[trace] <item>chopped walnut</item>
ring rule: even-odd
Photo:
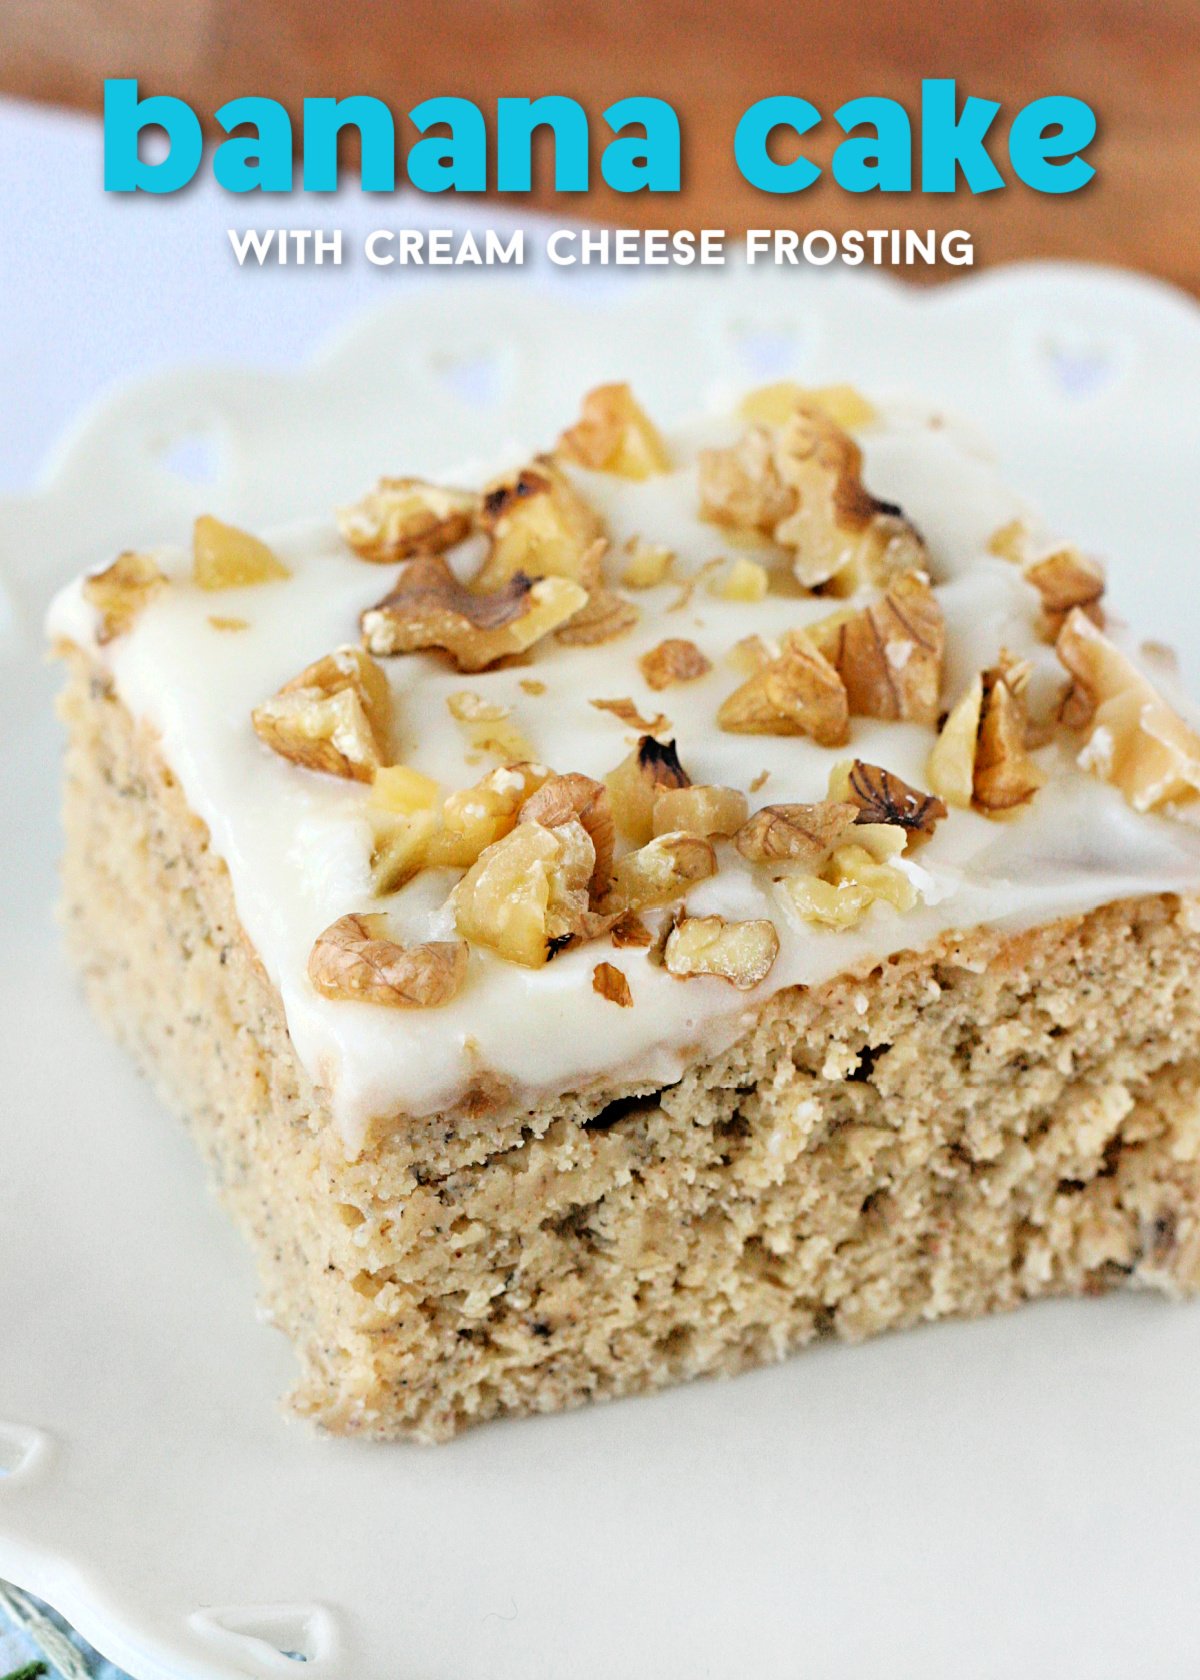
[[[633,1003],[632,993],[626,976],[622,970],[609,962],[601,962],[593,970],[593,989],[597,994],[621,1007],[631,1007]]]
[[[699,836],[683,833],[667,833],[655,837],[636,850],[625,854],[616,864],[606,906],[618,916],[671,902],[683,896],[692,885],[716,873],[717,863],[715,851],[709,841]]]
[[[780,476],[776,460],[776,439],[764,426],[751,426],[732,447],[701,450],[699,458],[699,483],[702,518],[727,527],[757,531],[771,538],[777,525],[795,510],[795,496]]]
[[[483,851],[452,892],[450,900],[459,934],[471,943],[488,948],[506,960],[528,967],[542,967],[558,950],[585,934],[588,928],[588,886],[595,868],[595,849],[581,822],[570,820],[552,829],[533,821],[523,822]]]
[[[674,741],[662,742],[648,734],[642,736],[632,751],[605,780],[610,794],[615,821],[619,832],[637,845],[644,845],[653,836],[653,815],[656,799],[661,790],[691,786],[690,780],[679,761]]]
[[[406,766],[391,766],[376,770],[368,806],[368,815],[374,840],[371,859],[372,877],[376,892],[381,895],[396,891],[427,865],[429,844],[438,826],[439,785],[434,780]]]
[[[363,640],[372,653],[389,656],[425,649],[439,649],[447,653],[461,671],[479,671],[507,657],[524,652],[579,611],[588,598],[582,586],[564,577],[547,576],[534,581],[518,571],[492,594],[473,593],[461,586],[441,556],[428,556],[410,561],[393,590],[361,616]]]
[[[121,554],[103,570],[85,577],[81,588],[84,598],[98,614],[97,642],[102,645],[128,631],[153,597],[168,586],[168,579],[150,556],[130,551]]]
[[[510,765],[531,761],[535,756],[534,748],[512,718],[512,708],[499,702],[486,700],[472,691],[462,690],[447,696],[447,706],[477,753],[488,752]]]
[[[682,788],[657,790],[653,807],[653,828],[656,835],[671,832],[684,832],[708,838],[733,836],[748,819],[748,802],[746,796],[738,790],[727,787],[701,784]]]
[[[669,931],[664,950],[664,965],[671,974],[682,979],[707,976],[723,979],[741,990],[750,990],[761,982],[772,968],[779,951],[779,939],[774,925],[768,920],[727,921],[720,916],[684,917]]]
[[[212,628],[220,632],[229,633],[242,631],[251,628],[248,620],[237,616],[219,615],[208,615],[207,621]]]
[[[571,579],[589,592],[601,583],[601,563],[606,545],[606,533],[601,518],[554,463],[541,456],[534,463],[492,483],[484,493],[481,523],[492,539],[490,553],[470,586],[482,594],[498,589],[519,572],[529,578],[556,577]]]
[[[703,452],[700,465],[702,515],[723,524],[759,531],[792,552],[795,575],[804,586],[831,585],[840,593],[850,593],[868,583],[884,584],[896,574],[925,565],[925,546],[899,508],[872,497],[862,484],[862,450],[821,406],[796,402],[777,432],[753,426],[733,448]]]
[[[717,714],[718,727],[729,732],[780,735],[809,735],[822,746],[838,746],[847,742],[849,730],[849,709],[846,688],[837,670],[801,631],[786,633],[779,653],[724,700]]]
[[[755,675],[779,656],[780,650],[779,644],[772,644],[759,634],[753,634],[739,640],[729,650],[726,657],[729,664],[746,678]]]
[[[875,407],[853,387],[843,384],[808,389],[792,381],[786,380],[758,388],[748,393],[739,405],[738,415],[747,421],[776,426],[786,423],[798,406],[819,409],[835,424],[849,431],[862,429],[874,423],[878,417]]]
[[[583,398],[580,421],[560,435],[557,448],[562,456],[592,470],[608,472],[631,479],[640,480],[671,470],[671,462],[661,436],[634,397],[628,383],[615,383],[594,388]]]
[[[973,772],[973,804],[989,817],[1011,816],[1029,803],[1047,778],[1027,753],[1028,722],[1025,695],[1031,669],[1026,663],[1007,660],[1002,654],[1001,663],[981,674],[982,701]]]
[[[945,638],[942,611],[924,573],[916,571],[899,576],[877,600],[859,611],[842,611],[806,629],[808,637],[836,670],[845,686],[850,714],[931,724],[937,721]]]
[[[382,478],[374,489],[353,505],[337,511],[341,536],[360,558],[377,563],[397,563],[416,556],[440,553],[465,539],[473,530],[483,502],[478,494],[429,483],[418,478]]]
[[[616,591],[605,588],[594,588],[589,595],[586,602],[557,633],[557,640],[567,645],[578,646],[594,646],[613,640],[629,631],[637,624],[640,616],[639,610],[633,603]]]
[[[750,861],[760,863],[789,862],[802,864],[807,870],[816,870],[827,860],[834,848],[851,836],[858,814],[858,808],[853,802],[830,800],[811,804],[782,804],[766,806],[754,814],[733,837],[738,852]]]
[[[946,805],[940,797],[917,790],[886,769],[856,759],[836,766],[831,774],[828,795],[831,800],[849,801],[858,807],[857,824],[880,824],[896,826],[904,830],[914,844],[932,834],[938,822],[947,815]]]
[[[196,519],[193,531],[193,579],[200,588],[211,591],[252,586],[288,578],[291,573],[267,545],[252,535],[207,514]]]
[[[346,645],[312,664],[251,712],[253,726],[260,739],[276,753],[303,767],[355,780],[370,781],[389,756],[391,697],[387,679],[379,665],[360,648]]]
[[[644,734],[659,735],[670,728],[670,720],[660,713],[652,719],[643,717],[629,696],[611,699],[592,699],[588,703],[597,709],[611,714],[624,724]]]
[[[681,638],[668,638],[641,656],[638,663],[644,679],[651,690],[660,691],[675,683],[693,681],[707,674],[712,668],[711,662],[693,641]]]
[[[450,794],[440,807],[439,824],[426,849],[428,866],[466,868],[474,864],[483,850],[511,832],[527,799],[548,779],[550,773],[543,765],[520,764],[493,770],[474,785]]]
[[[537,679],[524,678],[519,680],[519,687],[527,694],[531,696],[541,696],[547,692],[547,684]]]
[[[1147,811],[1193,798],[1200,787],[1200,738],[1133,663],[1078,607],[1069,614],[1056,643],[1058,655],[1074,681],[1078,711],[1084,713],[1088,736],[1079,757],[1080,765],[1116,785],[1136,811]]]
[[[646,589],[658,586],[669,579],[675,560],[675,555],[672,550],[662,545],[650,543],[639,537],[633,537],[626,543],[624,551],[626,557],[620,580],[626,588]]]
[[[647,948],[653,944],[653,936],[650,930],[635,912],[623,912],[612,925],[609,932],[612,945],[616,948]]]
[[[847,929],[857,924],[876,902],[884,902],[901,912],[911,909],[917,901],[916,890],[909,879],[887,861],[882,861],[866,846],[852,842],[835,849],[819,873],[791,875],[783,878],[781,885],[800,915],[811,923],[836,929]],[[903,835],[895,835],[896,840],[903,846]]]
[[[726,569],[710,578],[708,585],[709,592],[715,596],[730,601],[745,603],[754,603],[763,600],[769,591],[770,575],[764,566],[743,556],[734,559]]]
[[[1011,520],[992,533],[987,544],[988,552],[996,556],[1017,564],[1023,564],[1028,550],[1029,534],[1025,521],[1018,517]]]
[[[1023,575],[1039,592],[1051,641],[1055,639],[1072,609],[1079,607],[1098,628],[1103,629],[1105,620],[1102,602],[1106,580],[1101,566],[1072,547],[1063,547],[1029,565]]]
[[[578,821],[589,835],[595,851],[595,863],[589,887],[590,898],[593,902],[607,890],[611,878],[615,838],[615,825],[609,793],[605,784],[578,773],[552,775],[532,794],[522,807],[519,818],[521,822],[535,821],[547,828],[554,829],[569,821]]]
[[[927,764],[927,777],[933,790],[950,805],[962,809],[969,808],[973,799],[975,757],[983,700],[983,678],[977,675],[962,697],[957,701],[943,723]]]
[[[316,990],[327,997],[405,1008],[428,1008],[446,1005],[459,993],[467,973],[468,949],[462,941],[441,941],[405,946],[387,937],[387,918],[381,914],[352,914],[341,917],[319,936],[308,959],[308,975]]]

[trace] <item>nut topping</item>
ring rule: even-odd
[[[632,1007],[633,999],[627,978],[622,970],[606,961],[598,964],[593,971],[593,990],[602,997],[624,1008]]]
[[[577,772],[564,775],[552,775],[530,796],[521,809],[519,820],[525,822],[534,821],[549,829],[554,829],[569,821],[577,820],[589,835],[595,851],[595,862],[588,893],[593,902],[607,890],[611,878],[615,836],[615,825],[608,790],[604,784]]]
[[[288,578],[291,574],[270,548],[257,537],[207,514],[196,519],[193,531],[193,579],[200,588],[212,591],[251,586]]]
[[[834,665],[816,648],[803,631],[786,633],[778,656],[769,660],[723,702],[717,714],[718,727],[729,732],[780,735],[809,735],[822,746],[841,746],[849,737],[849,708],[846,688]]]
[[[130,551],[121,554],[102,571],[85,576],[82,585],[83,598],[96,610],[99,619],[96,640],[102,646],[128,630],[155,595],[168,586],[168,579],[149,556]]]
[[[634,480],[641,480],[670,470],[671,462],[661,436],[634,397],[628,383],[615,383],[596,387],[583,398],[580,421],[560,435],[557,448],[562,456],[592,470],[608,472]]]
[[[945,639],[942,611],[923,571],[911,571],[896,579],[874,603],[859,611],[843,611],[808,628],[807,634],[836,670],[845,686],[850,711],[853,715],[936,724]]]
[[[802,864],[807,870],[816,870],[825,862],[835,847],[850,837],[859,814],[859,807],[851,801],[828,801],[816,803],[767,805],[754,814],[734,836],[734,843],[739,853],[750,861],[758,863],[789,862]]]
[[[1103,629],[1105,620],[1102,602],[1106,580],[1101,566],[1072,547],[1064,547],[1029,565],[1023,575],[1040,593],[1051,640],[1055,639],[1072,609],[1079,608],[1098,628]]]
[[[946,805],[941,798],[915,789],[887,770],[856,759],[835,767],[830,778],[829,799],[849,801],[858,807],[857,823],[893,825],[903,829],[914,844],[932,834],[938,822],[947,815]]]
[[[468,868],[476,862],[483,850],[508,834],[513,828],[526,801],[548,777],[550,772],[541,765],[526,763],[493,770],[474,785],[450,794],[441,806],[439,826],[427,845],[428,867]]]
[[[462,671],[480,671],[507,657],[522,653],[577,613],[588,599],[582,586],[564,577],[546,576],[535,581],[518,571],[492,593],[475,593],[462,587],[441,555],[417,558],[408,564],[392,592],[362,614],[363,641],[372,653],[389,656],[426,649],[442,649]]]
[[[633,603],[616,591],[600,587],[592,590],[585,603],[557,633],[556,639],[563,644],[575,646],[588,646],[599,645],[623,635],[635,626],[640,616],[639,610]]]
[[[667,581],[670,576],[675,560],[675,553],[665,546],[648,542],[640,537],[633,537],[625,545],[625,562],[621,572],[621,582],[626,588],[643,589],[655,587]]]
[[[670,728],[670,720],[660,713],[652,719],[647,719],[641,715],[630,697],[622,697],[611,699],[590,699],[589,704],[596,709],[610,713],[623,723],[645,734],[658,735]]]
[[[1029,727],[1024,698],[1031,670],[1027,664],[1002,653],[998,665],[977,676],[946,718],[928,762],[927,772],[931,787],[950,805],[964,809],[972,806],[991,817],[1011,816],[1030,802],[1046,778],[1027,752]]]
[[[655,837],[617,862],[608,899],[602,910],[611,909],[617,916],[673,901],[684,895],[691,886],[717,872],[716,852],[706,839],[686,833],[667,833]]]
[[[764,919],[729,922],[719,916],[683,917],[668,934],[664,951],[664,965],[670,973],[682,979],[708,975],[725,980],[740,990],[751,990],[767,976],[779,952],[779,939],[774,924]]]
[[[340,535],[359,557],[375,563],[397,563],[419,555],[437,554],[455,545],[471,534],[483,502],[479,494],[436,485],[416,478],[382,478],[376,487],[355,504],[338,510]]]
[[[709,785],[694,785],[685,788],[656,790],[653,808],[653,828],[656,835],[671,832],[684,832],[708,838],[732,836],[747,821],[748,801],[744,794],[732,788]]]
[[[1069,614],[1056,643],[1057,653],[1074,680],[1077,712],[1083,712],[1089,734],[1079,757],[1080,765],[1116,785],[1136,811],[1149,811],[1169,803],[1192,799],[1200,788],[1200,739],[1126,655],[1077,608]]]
[[[740,404],[737,412],[742,419],[767,425],[783,426],[798,407],[814,408],[824,413],[836,425],[848,431],[862,429],[874,423],[878,416],[875,407],[851,385],[839,384],[816,388],[806,388],[793,381],[784,380],[751,390]]]
[[[475,751],[472,757],[485,752],[495,755],[505,764],[511,765],[531,761],[535,756],[533,747],[513,720],[511,707],[500,702],[487,700],[473,691],[463,690],[447,696],[447,706],[451,714],[460,725]]]
[[[539,457],[534,463],[492,483],[484,493],[481,526],[491,536],[491,551],[470,587],[481,594],[498,589],[518,572],[529,578],[556,577],[571,579],[589,592],[599,585],[606,535],[602,521],[561,470],[548,457]]]
[[[303,767],[351,779],[369,782],[387,759],[390,730],[391,694],[385,675],[376,662],[360,648],[346,645],[312,664],[251,713],[253,726],[260,739],[276,753]]]
[[[653,816],[656,800],[660,790],[690,787],[690,779],[680,763],[674,741],[662,742],[650,735],[643,735],[632,751],[606,779],[617,829],[623,836],[638,845],[644,845],[653,836]]]
[[[504,959],[528,967],[541,967],[560,949],[588,931],[588,888],[595,869],[596,855],[591,840],[580,822],[571,819],[552,829],[533,821],[523,821],[503,838],[484,849],[450,896],[458,933],[472,943],[488,948]]]
[[[316,990],[326,997],[374,1003],[398,1008],[432,1008],[447,1004],[458,994],[467,975],[468,947],[460,941],[438,941],[406,947],[387,937],[387,917],[381,914],[351,914],[338,919],[317,938],[308,961],[308,975]]]
[[[711,662],[692,641],[681,638],[668,638],[640,657],[639,665],[647,685],[655,691],[660,691],[675,683],[693,681],[703,676],[712,669]]]

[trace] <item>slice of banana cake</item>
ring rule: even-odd
[[[1181,1294],[1200,1283],[1200,749],[1162,650],[1139,649],[1112,619],[1098,562],[1047,534],[950,423],[838,388],[758,390],[733,414],[661,433],[624,384],[594,389],[554,446],[477,487],[388,478],[329,522],[258,536],[204,516],[186,548],[123,554],[59,595],[48,628],[67,664],[64,928],[94,1007],[193,1131],[223,1196],[256,1248],[267,1307],[295,1343],[302,1373],[293,1402],[334,1430],[438,1440],[495,1415],[547,1411],[775,1360],[805,1344],[1129,1283]]]

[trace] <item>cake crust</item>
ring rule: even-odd
[[[1200,920],[1195,902],[1175,894],[1146,895],[1013,934],[993,927],[949,935],[810,988],[788,987],[755,1009],[750,1027],[717,1055],[696,1044],[682,1078],[662,1090],[603,1082],[530,1106],[484,1075],[453,1111],[384,1117],[358,1154],[348,1154],[323,1088],[308,1077],[292,1048],[280,999],[239,922],[228,873],[148,731],[134,722],[102,667],[77,651],[62,709],[68,728],[63,919],[93,1006],[195,1133],[221,1194],[256,1248],[266,1307],[296,1343],[303,1373],[292,1401],[334,1431],[439,1440],[488,1417],[552,1410],[772,1361],[826,1333],[850,1340],[927,1320],[983,1314],[1038,1296],[1141,1286],[1181,1294],[1200,1283]]]

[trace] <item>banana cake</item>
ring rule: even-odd
[[[480,484],[388,478],[327,521],[258,535],[205,515],[184,547],[122,554],[60,593],[48,629],[68,668],[63,926],[92,1005],[195,1135],[222,1196],[256,1249],[266,1309],[295,1342],[301,1373],[292,1403],[334,1431],[438,1440],[497,1415],[545,1412],[776,1360],[805,1344],[1129,1284],[1182,1295],[1200,1284],[1200,749],[1166,651],[1134,641],[1112,615],[1099,562],[1048,533],[951,422],[844,388],[762,388],[730,414],[660,431],[625,384],[594,389],[555,443]]]

